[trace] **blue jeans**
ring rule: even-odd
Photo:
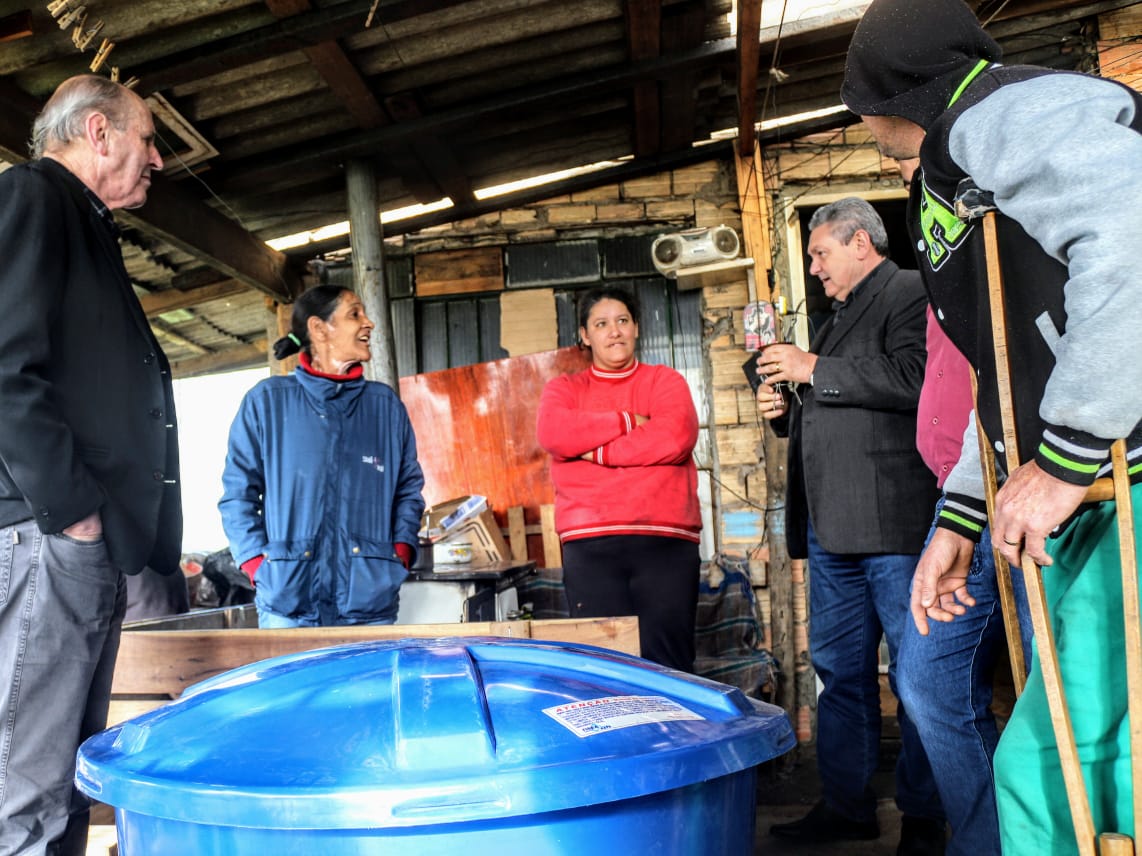
[[[947,853],[954,856],[990,856],[1001,853],[994,786],[992,759],[999,738],[991,708],[994,668],[1006,642],[989,529],[985,531],[973,554],[968,587],[977,604],[950,623],[929,621],[929,636],[921,636],[911,620],[907,621],[901,646],[898,680],[901,697],[913,718],[927,752],[952,832]],[[1026,662],[1030,664],[1031,620],[1021,571],[1011,573]]]
[[[909,588],[918,556],[913,554],[833,554],[820,547],[811,524],[808,529],[808,554],[810,574],[810,650],[813,665],[824,686],[818,700],[817,729],[817,760],[824,800],[829,807],[851,819],[870,823],[876,819],[876,796],[870,784],[878,765],[881,731],[880,693],[878,675],[879,646],[882,635],[887,639],[890,658],[889,683],[896,694],[895,667],[900,640],[908,618]],[[897,713],[902,743],[896,769],[896,803],[904,815],[943,820],[943,813],[931,770],[918,734],[902,703]]]

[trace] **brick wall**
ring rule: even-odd
[[[466,248],[592,237],[612,237],[724,224],[742,231],[733,164],[711,161],[671,171],[557,197],[386,241],[388,253],[412,254],[415,271],[418,257]],[[704,373],[710,382],[713,493],[714,547],[740,554],[757,554],[762,542],[765,495],[764,465],[760,460],[760,437],[755,408],[740,367],[746,358],[742,313],[748,298],[746,274],[740,273],[740,279],[702,289]],[[756,579],[764,580],[764,566],[758,568]]]

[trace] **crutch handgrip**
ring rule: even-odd
[[[1108,501],[1115,498],[1114,485],[1113,480],[1110,477],[1098,479],[1089,486],[1083,501],[1087,503]]]

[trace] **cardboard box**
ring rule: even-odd
[[[466,520],[446,535],[439,543],[456,545],[465,544],[470,545],[472,552],[472,567],[508,561],[511,554],[491,510],[486,509],[476,516]]]
[[[488,508],[485,496],[471,495],[448,500],[426,509],[422,518],[420,536],[434,542],[442,540],[466,520],[477,515]]]
[[[443,564],[460,562],[469,563],[474,567],[506,561],[510,558],[510,551],[492,512],[488,507],[485,497],[475,495],[455,498],[426,509],[422,523],[422,534],[432,541],[434,562]],[[440,549],[448,546],[470,546],[470,559],[463,561],[469,551]]]

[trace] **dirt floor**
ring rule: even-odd
[[[799,747],[777,761],[765,764],[759,769],[754,856],[773,856],[777,854],[796,854],[800,856],[856,856],[894,856],[899,839],[900,814],[893,800],[894,779],[893,769],[899,748],[897,743],[887,740],[882,742],[881,762],[873,783],[879,798],[878,813],[881,835],[878,840],[849,842],[826,845],[805,845],[771,836],[769,832],[770,825],[800,819],[819,798],[820,790],[813,747]]]

